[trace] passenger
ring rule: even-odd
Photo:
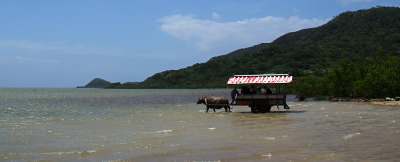
[[[256,94],[262,94],[261,89],[261,88],[258,84],[255,90],[256,92]]]
[[[235,86],[231,92],[231,96],[232,100],[231,101],[231,105],[232,103],[233,105],[236,98],[238,94],[239,96],[239,93],[236,88]]]
[[[242,85],[241,92],[240,92],[242,95],[245,94],[245,88],[247,87],[243,86]]]
[[[241,92],[242,95],[246,94],[250,94],[250,92],[248,88],[249,87],[243,86]]]
[[[256,94],[256,90],[254,86],[255,85],[251,85],[250,92],[250,94]]]
[[[265,93],[268,94],[272,94],[272,90],[269,88],[265,86],[264,87]]]

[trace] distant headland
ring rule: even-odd
[[[113,88],[117,86],[124,85],[140,84],[140,82],[128,82],[121,84],[120,82],[112,83],[106,80],[99,78],[94,78],[94,79],[89,82],[89,83],[84,86],[79,86],[76,88]]]

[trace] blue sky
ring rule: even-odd
[[[102,78],[111,82],[142,81],[158,72],[180,69],[198,63],[202,63],[215,56],[226,54],[235,50],[252,46],[261,43],[269,43],[283,34],[321,25],[343,12],[369,8],[377,6],[400,6],[400,1],[394,0],[221,0],[201,0],[197,1],[185,0],[118,0],[114,1],[106,0],[70,0],[66,1],[44,0],[2,0],[0,6],[0,87],[74,87],[86,84],[94,78]]]

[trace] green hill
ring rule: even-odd
[[[169,70],[155,74],[138,85],[122,85],[115,88],[201,88],[224,87],[228,78],[234,74],[286,73],[299,77],[302,76],[322,76],[327,73],[327,70],[338,65],[340,59],[348,59],[351,61],[356,61],[364,58],[374,53],[379,49],[384,49],[387,51],[399,51],[400,43],[400,8],[396,7],[375,7],[370,9],[342,13],[323,25],[315,28],[305,29],[299,31],[286,34],[282,36],[270,43],[264,43],[247,48],[237,50],[228,54],[215,57],[204,63],[198,63],[183,69],[175,70]]]
[[[111,84],[110,82],[100,78],[95,78],[86,85],[83,87],[81,88],[104,88],[110,85]]]

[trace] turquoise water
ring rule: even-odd
[[[248,160],[253,161],[309,161],[313,160],[338,161],[379,160],[400,161],[400,145],[399,106],[379,106],[366,103],[297,102],[290,95],[288,104],[293,109],[289,110],[273,108],[271,113],[261,114],[250,114],[250,108],[243,106],[235,106],[232,112],[223,112],[223,108],[215,112],[205,113],[205,106],[196,104],[197,98],[207,96],[229,96],[230,89],[150,90],[63,89],[39,88],[0,88],[0,161],[102,161],[115,160],[138,161],[215,161],[219,160],[238,161]]]

